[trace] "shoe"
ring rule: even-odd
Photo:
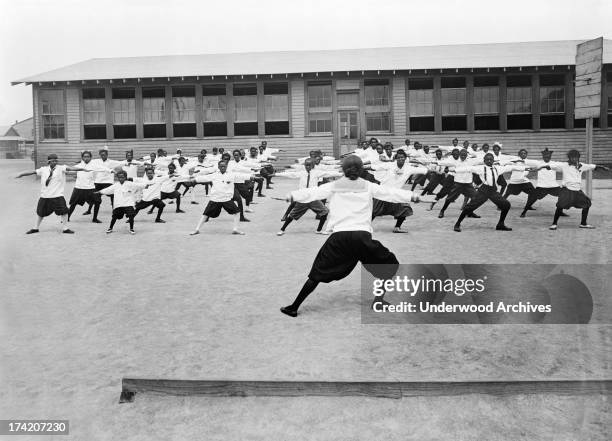
[[[453,228],[454,231],[456,232],[460,232],[462,231],[460,226],[459,225],[455,225]]]
[[[106,234],[109,234],[113,232],[113,229],[109,229],[111,228],[107,229]]]
[[[199,230],[195,230],[192,232],[188,234],[192,236],[200,234]]]
[[[286,221],[286,217],[282,217],[284,218],[281,218],[281,222],[285,222]]]
[[[165,223],[167,222],[161,219],[157,219],[156,218],[155,223]]]
[[[281,236],[285,234],[285,232],[281,230],[279,230],[276,234],[277,236]]]
[[[323,235],[328,235],[330,234],[329,231],[323,230],[319,231],[315,231],[316,234]]]
[[[25,234],[29,234],[38,233],[39,231],[39,229],[32,229],[28,230]]]
[[[594,229],[595,227],[589,224],[582,224],[578,226],[580,227],[578,228],[587,229]]]
[[[166,204],[174,204],[174,202],[175,201],[171,200]]]
[[[84,215],[90,215],[91,213],[91,211],[87,211],[83,213],[82,215],[86,216]]]
[[[524,212],[518,217],[523,218],[527,217],[526,216],[525,212]]]
[[[269,190],[273,189],[273,187],[269,186],[267,186],[266,189]]]
[[[200,204],[196,201],[191,201],[191,204]]]
[[[292,309],[290,306],[284,306],[286,307],[281,307],[280,310],[283,313],[291,317],[297,317],[297,310]]]
[[[408,231],[403,229],[399,227],[394,227],[393,232],[394,233],[408,233]]]
[[[536,209],[537,208],[529,207],[527,210],[535,211]]]
[[[233,230],[232,233],[232,235],[245,235],[245,233],[241,231],[237,230]]]
[[[549,229],[550,230],[557,230],[558,226],[554,224],[550,226]]]
[[[153,213],[153,210],[151,210],[146,213],[149,214],[149,215]]]
[[[103,222],[98,219],[92,219],[92,223],[101,223]]]
[[[130,234],[135,235],[136,234],[134,230],[132,229],[130,229],[129,232]]]
[[[432,211],[434,206],[436,205],[436,202],[431,202],[430,205],[429,209],[426,211]]]
[[[512,228],[508,227],[505,225],[497,225],[496,228],[497,231],[512,231]]]
[[[250,220],[244,217],[243,216],[240,220],[240,222],[250,222]]]
[[[245,207],[244,210],[244,212],[251,213],[253,213],[253,210],[251,208],[247,207]]]
[[[441,211],[438,216],[439,219],[444,218],[444,213],[445,212]]]
[[[64,234],[74,234],[74,231],[69,229],[66,229],[61,232]]]
[[[466,216],[469,218],[480,218],[482,217],[474,213],[472,213]]]
[[[185,213],[185,211],[183,210],[178,209],[174,212],[179,213]]]
[[[265,195],[261,194],[256,195],[259,197],[265,197]]]
[[[569,215],[567,213],[563,212],[560,214],[560,217],[569,217]]]

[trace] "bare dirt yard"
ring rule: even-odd
[[[313,234],[316,224],[313,213],[290,225],[284,237],[275,236],[286,204],[269,196],[281,197],[296,186],[295,181],[277,179],[267,198],[256,198],[250,223],[242,224],[246,236],[231,236],[231,218],[225,214],[203,226],[200,236],[189,236],[207,200],[198,189],[199,205],[182,204],[187,213],[177,214],[169,204],[164,215],[167,224],[154,224],[153,216],[142,213],[136,218],[136,236],[128,235],[127,225],[120,221],[111,235],[105,234],[111,206],[105,198],[100,216],[104,224],[93,224],[78,207],[71,223],[75,235],[61,235],[57,216],[46,218],[39,234],[24,235],[33,224],[39,184],[33,176],[15,180],[17,172],[33,167],[26,161],[0,162],[1,232],[0,357],[0,418],[70,419],[71,436],[56,439],[93,440],[299,440],[474,439],[611,440],[612,414],[609,391],[587,396],[566,396],[550,394],[503,397],[473,394],[451,397],[411,397],[402,399],[297,397],[293,398],[186,398],[141,394],[130,404],[118,404],[122,378],[271,380],[432,381],[585,379],[612,379],[612,331],[609,299],[597,299],[594,314],[600,324],[576,325],[365,325],[361,324],[359,269],[344,281],[320,286],[306,302],[295,320],[281,314],[278,307],[290,303],[306,278],[313,259],[326,237]],[[462,234],[452,231],[459,205],[451,206],[443,220],[423,204],[413,206],[415,214],[404,223],[410,234],[392,234],[392,218],[375,219],[375,237],[396,253],[401,263],[446,263],[609,264],[612,233],[612,180],[596,180],[590,220],[596,230],[578,230],[579,211],[570,209],[570,218],[562,218],[558,232],[549,231],[555,199],[543,199],[525,219],[518,218],[526,195],[510,197],[513,207],[507,219],[514,232],[495,232],[497,210],[490,203],[478,210],[483,219],[466,219]],[[609,276],[587,266],[579,276],[610,294]],[[65,193],[68,200],[74,182],[69,182]]]

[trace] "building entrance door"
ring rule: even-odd
[[[339,154],[342,155],[355,149],[359,138],[359,120],[357,111],[338,111],[338,124]]]

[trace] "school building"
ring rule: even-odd
[[[283,163],[318,149],[337,155],[353,148],[360,139],[375,137],[401,146],[406,138],[426,144],[449,145],[453,137],[478,143],[500,141],[511,154],[523,146],[536,158],[544,147],[554,150],[557,160],[570,148],[584,149],[585,121],[574,119],[574,87],[576,47],[581,41],[534,42],[340,50],[271,52],[92,59],[12,82],[33,85],[34,144],[39,165],[51,151],[59,154],[62,161],[77,160],[81,148],[94,151],[108,144],[111,158],[123,159],[125,150],[133,149],[137,157],[163,147],[171,154],[181,147],[186,155],[195,155],[201,148],[223,147],[227,150],[258,145],[265,139],[270,147],[285,149]],[[604,40],[601,117],[595,121],[593,161],[612,164],[612,40]]]

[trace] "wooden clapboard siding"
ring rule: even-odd
[[[32,90],[33,112],[34,141],[35,145],[38,144],[41,138],[40,133],[41,130],[40,125],[40,117],[38,103],[38,88],[33,86]]]
[[[47,141],[38,144],[38,161],[42,160],[51,152],[59,154],[61,162],[78,161],[81,150],[86,149],[91,150],[97,158],[97,151],[105,145],[109,146],[109,157],[113,159],[124,159],[125,151],[131,148],[136,158],[155,151],[160,148],[167,150],[169,155],[174,154],[177,148],[181,148],[185,156],[196,156],[203,147],[210,153],[213,147],[221,147],[228,151],[235,149],[242,149],[253,146],[258,146],[265,138],[269,147],[282,149],[287,151],[279,154],[277,164],[282,167],[291,164],[298,158],[307,156],[310,150],[319,149],[328,155],[333,155],[333,137],[316,137],[268,137],[264,138],[254,137],[245,138],[199,139],[167,140],[142,140],[102,141],[98,142],[88,141],[72,144],[64,142],[51,142]]]
[[[407,119],[406,106],[407,105],[406,98],[406,93],[405,86],[406,82],[404,78],[395,77],[392,81],[392,99],[393,131],[397,134],[406,133],[406,123]]]
[[[68,87],[65,92],[66,106],[66,139],[69,144],[79,144],[81,141],[80,93],[79,89],[72,87]]]
[[[292,133],[293,137],[303,137],[305,134],[305,86],[303,80],[292,80],[290,83],[290,96],[291,100],[290,109]]]
[[[135,156],[139,157],[163,147],[172,155],[178,148],[182,148],[185,155],[194,157],[204,147],[210,152],[213,147],[222,147],[227,150],[259,145],[263,138],[256,137],[248,138],[239,138],[167,140],[144,140],[96,142],[89,141],[80,143],[52,142],[47,141],[37,144],[38,163],[44,163],[47,154],[53,152],[59,154],[62,162],[77,161],[80,149],[89,149],[95,152],[103,146],[108,144],[110,151],[110,157],[114,159],[123,159],[125,150],[134,149]],[[532,158],[538,158],[541,150],[547,147],[555,152],[552,159],[563,160],[568,150],[575,148],[584,153],[584,130],[558,131],[486,133],[446,132],[442,134],[408,134],[410,140],[432,145],[450,145],[453,138],[457,137],[461,142],[466,139],[480,145],[485,142],[492,143],[499,140],[503,145],[503,151],[515,155],[520,148],[526,148]],[[321,149],[324,153],[332,155],[333,149],[333,137],[307,137],[266,137],[269,147],[287,150],[279,155],[278,165],[283,166],[293,163],[296,158],[307,156],[310,150]],[[595,129],[593,159],[595,163],[612,164],[612,129],[603,130]],[[378,136],[381,141],[391,141],[397,148],[402,145],[406,136],[393,135],[388,137]]]

